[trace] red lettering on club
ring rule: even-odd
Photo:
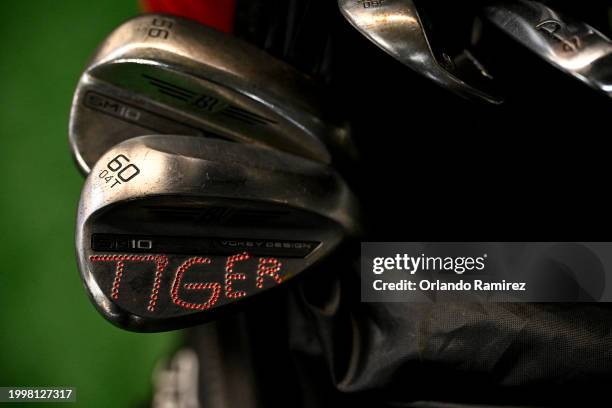
[[[207,302],[199,303],[191,303],[179,298],[179,292],[180,286],[185,272],[193,266],[197,264],[211,264],[210,258],[195,257],[187,260],[177,269],[171,292],[172,301],[177,305],[192,310],[203,310],[210,309],[217,301],[220,295],[222,289],[221,284],[215,282],[201,283],[188,283],[184,285],[184,288],[190,290],[210,290],[211,294]]]
[[[248,260],[250,257],[248,253],[244,252],[244,253],[231,256],[227,258],[226,266],[225,271],[225,296],[231,299],[235,299],[246,296],[248,294],[244,291],[233,291],[232,281],[237,280],[246,280],[247,276],[243,273],[235,273],[233,269],[237,261],[238,262]]]
[[[158,297],[161,281],[162,274],[168,264],[168,257],[161,255],[146,255],[142,256],[136,255],[94,255],[89,257],[91,262],[116,262],[115,276],[111,290],[111,298],[117,300],[119,297],[119,290],[125,267],[125,262],[154,262],[156,267],[153,285],[147,308],[148,311],[153,312],[157,304]]]
[[[256,287],[262,289],[264,284],[264,277],[268,276],[274,280],[278,284],[282,283],[282,279],[278,273],[280,270],[282,265],[281,262],[274,258],[259,258],[259,264],[258,262],[257,272]]]
[[[250,260],[251,256],[246,252],[226,257],[224,280],[225,288],[218,282],[194,282],[182,284],[185,273],[192,267],[196,265],[208,265],[212,263],[211,259],[202,257],[192,257],[183,262],[176,271],[170,294],[173,303],[183,308],[194,310],[206,310],[212,308],[218,301],[222,293],[225,293],[226,298],[234,300],[248,295],[246,290],[234,290],[234,281],[243,281],[247,279],[247,273],[235,272],[236,263]],[[154,262],[156,267],[152,288],[148,303],[147,310],[152,313],[156,310],[161,282],[162,274],[169,262],[167,255],[93,255],[88,258],[93,262],[115,262],[115,273],[111,289],[110,297],[115,300],[119,299],[121,283],[126,269],[126,262]],[[280,275],[282,264],[277,258],[258,258],[255,287],[259,289],[264,288],[264,279],[272,279],[278,284],[282,283],[283,279]],[[207,290],[211,292],[207,301],[200,303],[192,303],[180,298],[179,293],[180,289],[189,290]]]

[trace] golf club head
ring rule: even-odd
[[[137,331],[163,331],[197,324],[212,318],[220,311],[252,297],[297,275],[330,253],[346,237],[358,231],[356,200],[341,177],[327,165],[289,154],[257,146],[189,136],[155,135],[128,139],[106,152],[92,169],[84,184],[78,209],[76,233],[76,245],[78,265],[84,284],[95,306],[105,318],[122,328]]]
[[[580,80],[591,87],[607,95],[612,97],[612,42],[603,34],[587,24],[560,13],[539,2],[520,0],[497,2],[486,7],[484,12],[485,18],[502,31],[546,61],[562,71]]]
[[[179,134],[217,138],[271,147],[324,163],[331,161],[330,149],[351,150],[347,127],[338,121],[334,121],[325,106],[329,103],[320,87],[313,81],[290,66],[239,39],[183,18],[157,14],[145,14],[127,21],[112,32],[97,49],[78,82],[71,109],[69,135],[72,152],[81,171],[86,174],[102,154],[115,144],[132,137],[147,134]]]
[[[494,82],[487,71],[479,62],[470,50],[451,51],[439,37],[434,45],[432,38],[432,34],[424,23],[420,11],[412,0],[338,0],[339,7],[345,18],[362,34],[383,50],[418,73],[428,78],[447,90],[467,99],[499,104],[503,100],[499,96]]]

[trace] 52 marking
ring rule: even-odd
[[[107,163],[107,168],[100,171],[98,175],[100,179],[105,179],[106,184],[111,183],[111,188],[112,188],[123,183],[127,183],[139,174],[140,170],[137,166],[130,162],[129,158],[122,154],[121,153]]]

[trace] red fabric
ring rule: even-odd
[[[140,0],[141,8],[146,12],[153,12],[166,13],[188,18],[195,20],[224,32],[231,33],[233,29],[236,4],[236,0]]]

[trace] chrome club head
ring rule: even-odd
[[[351,149],[347,128],[332,119],[326,106],[330,104],[317,84],[288,65],[236,38],[182,18],[156,14],[146,14],[128,21],[117,28],[98,48],[81,77],[74,96],[70,117],[69,136],[72,151],[81,170],[86,174],[99,157],[112,146],[131,137],[146,134],[179,134],[219,138],[268,146],[324,163],[330,163],[330,149]]]
[[[593,88],[607,95],[612,97],[612,42],[605,35],[583,22],[575,20],[556,11],[543,4],[533,1],[516,0],[512,1],[498,2],[485,8],[485,16],[492,23],[515,40],[532,51],[540,57],[564,72],[575,77]]]
[[[464,98],[498,104],[503,100],[497,95],[494,82],[486,70],[469,50],[465,49],[457,53],[448,50],[439,42],[432,44],[430,33],[423,23],[420,11],[412,0],[338,0],[339,7],[345,18],[361,33],[383,50],[404,64],[446,89]]]
[[[76,243],[79,270],[93,303],[104,317],[122,328],[138,331],[162,331],[200,323],[237,302],[250,298],[297,275],[332,251],[347,236],[358,231],[356,201],[341,177],[328,166],[292,155],[257,146],[188,136],[158,135],[132,138],[108,150],[92,169],[84,185],[78,209]]]

